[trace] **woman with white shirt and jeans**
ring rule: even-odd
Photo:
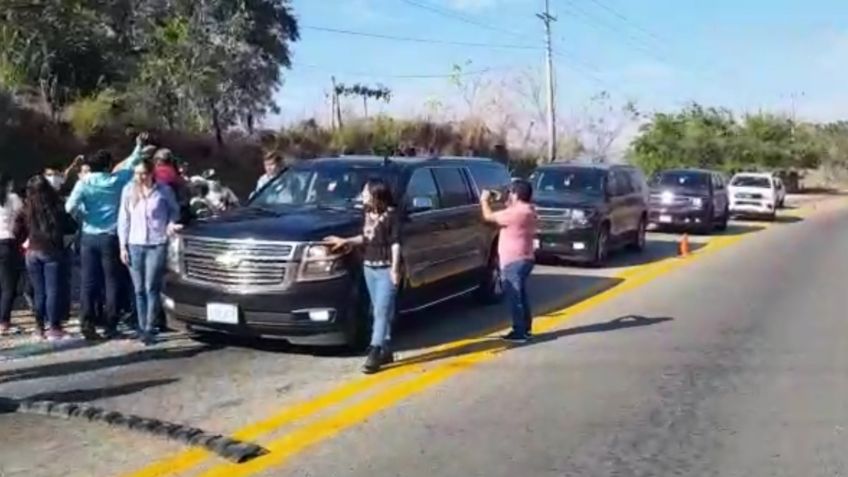
[[[19,247],[19,242],[16,238],[15,233],[19,217],[23,209],[23,203],[19,196],[12,191],[12,182],[10,177],[4,173],[0,173],[0,335],[7,335],[12,331],[11,322],[11,312],[16,295],[21,266],[21,253]]]
[[[153,180],[153,164],[148,160],[144,160],[134,168],[134,180],[123,189],[119,211],[118,226],[121,260],[129,267],[135,291],[139,338],[146,345],[154,344],[156,319],[161,308],[161,299],[160,295],[166,262],[168,236],[180,229],[178,222],[180,215],[179,205],[170,187],[158,183]]]

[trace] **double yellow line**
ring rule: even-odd
[[[213,461],[200,476],[205,477],[235,477],[252,475],[280,465],[299,452],[329,438],[410,397],[420,393],[473,366],[490,360],[512,346],[490,336],[461,340],[436,347],[420,355],[405,359],[378,374],[360,378],[342,385],[324,394],[293,405],[270,417],[245,427],[233,434],[233,438],[253,441],[293,424],[301,425],[263,444],[269,453],[242,464]],[[623,280],[620,284],[565,309],[539,317],[534,322],[534,333],[544,333],[560,327],[575,316],[650,282],[710,253],[727,248],[754,233],[714,237],[706,246],[697,250],[687,259],[670,258],[628,269],[614,277]],[[167,458],[124,477],[169,477],[197,469],[215,457],[201,449],[191,449]]]

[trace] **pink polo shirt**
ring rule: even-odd
[[[517,202],[504,210],[494,213],[494,222],[501,227],[498,249],[501,267],[520,260],[533,260],[535,255],[533,243],[537,229],[537,222],[536,211],[532,204]]]

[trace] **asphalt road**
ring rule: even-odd
[[[744,239],[678,267],[675,235],[654,234],[644,255],[618,255],[608,269],[590,270],[558,266],[539,266],[531,288],[537,314],[550,314],[551,324],[531,345],[503,350],[497,341],[473,339],[504,325],[506,316],[500,307],[475,308],[462,301],[409,318],[396,336],[402,357],[409,363],[362,384],[370,391],[346,415],[338,387],[357,380],[360,357],[334,355],[270,343],[197,343],[178,337],[152,351],[127,343],[116,343],[0,363],[0,395],[92,403],[110,409],[199,426],[212,432],[240,432],[273,452],[239,469],[221,467],[222,460],[197,453],[179,453],[181,445],[101,425],[17,415],[0,415],[0,476],[48,476],[175,475],[203,475],[428,475],[723,475],[843,475],[845,459],[840,451],[848,415],[846,325],[842,324],[848,298],[843,292],[848,258],[848,214],[841,208],[770,226],[738,223],[724,237],[693,237],[695,250],[711,241]],[[595,295],[565,314],[552,312]],[[389,379],[408,379],[395,390]],[[284,417],[292,405],[301,415]],[[316,407],[307,413],[303,401]]]

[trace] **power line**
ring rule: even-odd
[[[397,36],[368,32],[340,29],[327,27],[306,25],[300,27],[303,29],[370,38],[431,44],[437,44],[486,48],[503,49],[539,50],[543,49],[538,46],[511,44],[502,44],[473,42],[442,40],[430,38]]]
[[[644,42],[640,39],[627,32],[622,31],[614,25],[613,25],[582,8],[572,0],[564,0],[568,5],[563,5],[573,13],[589,21],[589,23],[596,27],[601,27],[617,35],[628,46],[664,63],[672,63],[654,51],[655,45],[650,45]]]
[[[372,72],[358,71],[340,71],[338,68],[306,63],[297,63],[292,66],[307,68],[351,76],[356,76],[378,78],[407,79],[443,79],[452,78],[458,76],[477,76],[500,70],[505,70],[512,69],[515,67],[509,66],[498,66],[466,71],[459,71],[448,74],[385,74]]]
[[[453,11],[416,0],[400,0],[407,4],[426,11],[450,18],[488,30],[506,34],[526,39],[529,35],[489,24],[475,19],[466,15],[463,15]]]
[[[661,43],[667,43],[667,42],[649,30],[642,27],[634,22],[625,15],[607,4],[599,0],[588,0],[591,2],[610,13],[632,27],[657,41]]]
[[[510,35],[519,38],[526,39],[530,36],[527,34],[489,24],[455,12],[416,0],[401,0],[402,2],[415,7],[444,17],[449,18],[484,29]],[[566,53],[555,49],[552,54],[559,58],[564,59],[577,64],[572,66],[581,71],[583,75],[610,90],[614,89],[606,82],[596,75],[600,73],[596,67],[581,59],[571,52]]]

